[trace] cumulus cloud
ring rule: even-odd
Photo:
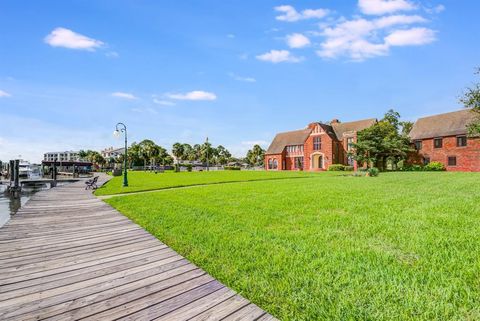
[[[433,30],[425,28],[412,28],[407,30],[397,30],[388,35],[385,39],[386,44],[393,46],[424,45],[435,41],[435,33]]]
[[[316,51],[320,57],[327,58],[336,58],[342,56],[348,57],[356,61],[360,61],[377,56],[384,56],[388,54],[391,46],[403,46],[417,44],[426,44],[435,40],[435,32],[427,28],[418,28],[402,29],[407,26],[420,23],[425,23],[429,20],[417,15],[391,15],[370,20],[361,18],[343,21],[333,26],[326,27],[321,34],[325,39],[320,45],[320,50]]]
[[[137,97],[130,93],[120,92],[115,92],[111,94],[114,97],[130,100],[134,100],[138,98]]]
[[[217,99],[217,97],[214,93],[198,90],[197,90],[185,93],[174,93],[166,94],[167,97],[171,99],[180,100],[201,101],[212,101]]]
[[[259,55],[256,56],[257,59],[263,61],[274,63],[287,62],[293,63],[297,63],[303,60],[303,57],[298,57],[293,55],[287,50],[270,50],[269,52]]]
[[[278,12],[283,14],[276,16],[276,19],[280,21],[293,22],[301,20],[310,19],[321,19],[329,14],[329,10],[325,9],[308,9],[301,11],[303,12],[298,12],[293,6],[287,5],[283,5],[273,8]]]
[[[287,45],[291,48],[301,48],[307,46],[311,44],[310,39],[302,34],[298,33],[294,33],[294,34],[287,35],[286,39]]]
[[[389,14],[400,11],[406,11],[413,10],[417,8],[412,2],[405,0],[358,0],[358,6],[361,12],[368,15],[378,15]]]
[[[102,41],[87,37],[68,29],[60,27],[55,29],[49,34],[44,38],[45,43],[49,44],[50,46],[57,47],[62,47],[72,49],[93,51],[103,46],[104,44]]]
[[[0,91],[0,98],[3,97],[11,97],[11,93],[10,95],[8,92],[1,90]]]

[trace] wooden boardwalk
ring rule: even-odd
[[[37,193],[0,231],[0,320],[201,320],[275,320],[272,316],[223,285],[115,210],[83,189],[84,183],[78,182]]]

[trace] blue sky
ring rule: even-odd
[[[7,160],[18,156],[35,161],[41,160],[43,153],[50,150],[93,149],[122,145],[111,136],[117,121],[127,123],[131,142],[149,138],[169,149],[175,141],[201,143],[207,135],[214,145],[222,144],[241,157],[255,141],[266,147],[276,132],[301,128],[313,121],[326,121],[336,118],[344,121],[381,116],[390,108],[397,109],[405,119],[460,109],[458,98],[464,88],[474,81],[473,69],[479,65],[480,43],[478,39],[480,1],[433,0],[257,1],[4,1],[0,2],[0,159]]]

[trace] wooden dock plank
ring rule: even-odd
[[[220,320],[226,318],[245,320],[276,320],[262,310],[223,285],[128,219],[84,189],[83,181],[36,193],[0,231],[0,320],[112,320],[116,319],[131,320]],[[101,175],[101,182],[108,178]]]

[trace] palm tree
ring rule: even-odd
[[[175,157],[176,158],[177,166],[177,168],[179,164],[179,160],[180,160],[183,158],[184,154],[184,149],[182,144],[177,142],[178,143],[173,144],[172,149],[172,153]],[[177,169],[178,171],[178,168]]]
[[[145,139],[139,143],[141,155],[144,162],[144,171],[146,168],[147,160],[150,161],[151,161],[152,154],[155,152],[155,148],[156,144],[151,140]]]

